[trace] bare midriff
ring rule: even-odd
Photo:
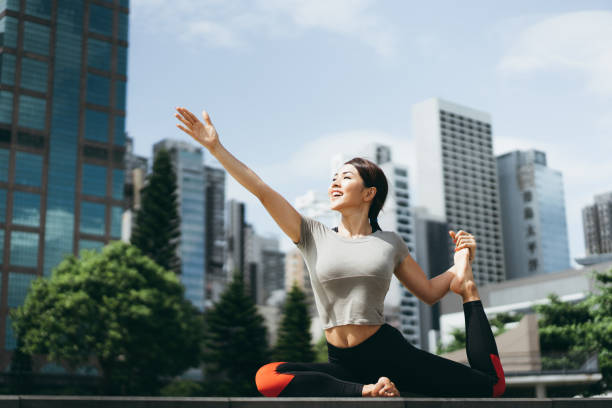
[[[325,329],[325,335],[328,342],[334,346],[340,348],[345,348],[357,346],[375,333],[381,326],[380,324],[376,325],[363,325],[349,324]]]

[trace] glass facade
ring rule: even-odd
[[[106,142],[108,140],[109,118],[108,113],[89,109],[86,110],[85,125],[85,138],[91,140],[102,142]]]
[[[39,227],[40,223],[40,195],[38,194],[19,191],[14,191],[13,196],[13,215],[12,224],[34,227]]]
[[[45,93],[47,90],[47,76],[48,66],[47,62],[41,61],[23,56],[21,63],[21,80],[20,87],[26,89]]]
[[[0,0],[0,11],[6,10],[0,20],[0,84],[4,86],[0,91],[0,181],[5,183],[0,188],[0,252],[6,239],[7,250],[0,259],[7,299],[0,299],[11,308],[21,305],[31,279],[39,275],[48,276],[67,254],[76,254],[83,248],[101,249],[109,240],[120,237],[123,202],[123,164],[121,159],[124,154],[126,71],[127,62],[128,2],[81,0]],[[4,330],[5,348],[14,348],[15,342],[8,315],[0,313],[0,331]],[[6,369],[0,361],[0,370]]]
[[[83,164],[82,173],[82,183],[81,190],[82,194],[104,197],[106,194],[106,180],[107,168],[102,166],[87,164]]]

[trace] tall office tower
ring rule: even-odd
[[[356,155],[352,156],[342,153],[336,154],[332,159],[332,174],[347,161],[355,156],[365,158],[375,163],[383,170],[388,182],[388,193],[383,207],[378,217],[378,221],[381,229],[395,231],[403,238],[411,253],[414,254],[414,221],[410,209],[409,172],[406,166],[393,162],[392,157],[392,150],[390,146],[378,143],[370,143],[359,149]],[[406,339],[416,346],[421,346],[421,332],[419,318],[419,300],[403,286],[401,282],[393,274],[388,293],[385,298],[384,313],[386,321],[400,330]]]
[[[203,312],[205,303],[205,282],[206,278],[205,259],[205,196],[206,180],[204,174],[202,149],[182,140],[164,139],[153,145],[154,158],[162,148],[169,152],[176,175],[177,186],[178,210],[180,218],[180,238],[178,252],[181,264],[181,270],[180,279],[185,288],[185,296],[194,306]]]
[[[512,151],[497,157],[497,164],[504,247],[506,278],[511,279],[521,278],[539,274],[556,272],[570,268],[567,230],[562,177],[561,172],[548,168],[544,151],[532,150],[523,151]]]
[[[122,218],[122,228],[121,239],[126,242],[130,241],[131,234],[135,220],[137,211],[140,209],[142,196],[142,189],[145,185],[149,160],[145,157],[135,155],[133,151],[133,139],[126,136],[125,167],[125,175],[124,188],[125,206]]]
[[[608,192],[595,195],[594,204],[582,208],[582,214],[586,256],[575,261],[582,265],[589,265],[612,260],[612,192]]]
[[[228,274],[225,268],[225,262],[227,241],[225,235],[225,177],[226,173],[224,169],[207,166],[204,167],[206,182],[206,230],[206,261],[206,299],[207,301],[206,308],[212,306],[214,302],[219,301],[221,295],[228,283]]]
[[[473,266],[475,281],[479,285],[505,280],[502,229],[498,187],[497,166],[493,155],[490,114],[436,98],[432,98],[412,106],[412,123],[417,151],[417,163],[416,200],[418,205],[426,207],[429,213],[447,222],[449,228],[455,231],[464,230],[474,235],[477,240],[477,253]],[[448,234],[448,257],[452,262],[454,243]]]
[[[227,203],[226,224],[227,225],[226,232],[227,247],[226,256],[226,265],[230,281],[237,270],[241,271],[246,279],[247,273],[245,259],[245,229],[246,225],[245,216],[245,204],[231,198]]]
[[[415,244],[416,261],[430,280],[449,269],[452,263],[445,255],[448,250],[447,244],[448,226],[444,219],[429,214],[425,207],[413,207],[415,232],[416,237]],[[435,353],[440,336],[440,303],[430,306],[420,301],[419,306],[420,332],[420,344],[422,349]]]
[[[68,254],[76,254],[82,248],[99,248],[112,239],[120,239],[123,204],[123,168],[128,16],[128,1],[98,2],[83,0],[46,1],[40,0],[5,0],[0,3],[0,236],[2,252],[3,297],[0,318],[0,342],[4,349],[14,349],[15,343],[8,311],[22,304],[31,281],[38,275],[49,276],[52,269]],[[4,354],[0,361],[8,361]]]

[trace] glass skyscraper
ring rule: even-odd
[[[181,262],[181,270],[180,279],[185,288],[185,297],[202,312],[205,308],[205,278],[206,274],[205,259],[205,220],[206,206],[205,202],[206,190],[206,178],[204,172],[202,148],[197,147],[186,141],[165,139],[153,145],[154,157],[161,148],[169,152],[176,174],[178,202],[178,207],[180,218],[180,241],[178,251]]]
[[[129,0],[0,0],[0,241],[2,276],[0,340],[6,350],[16,347],[7,311],[22,304],[30,283],[38,275],[47,276],[66,254],[77,254],[80,249],[101,247],[110,240],[120,238],[123,203],[127,49]]]

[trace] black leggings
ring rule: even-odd
[[[358,345],[347,348],[338,348],[327,342],[329,363],[272,362],[263,366],[258,370],[255,378],[258,389],[265,397],[361,397],[364,384],[376,383],[381,376],[388,377],[400,392],[435,397],[494,397],[502,395],[505,389],[505,381],[495,341],[481,302],[481,300],[463,303],[467,341],[466,350],[470,367],[421,350],[411,345],[395,327],[385,323],[374,334]]]

